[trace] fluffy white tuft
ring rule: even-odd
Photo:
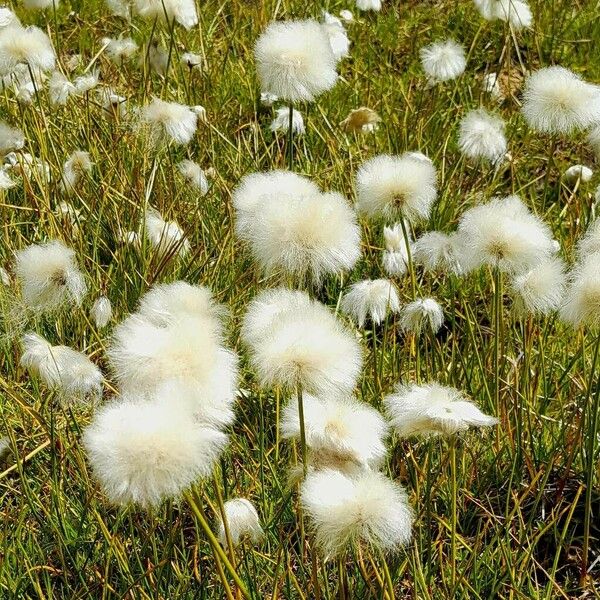
[[[22,337],[23,353],[21,357],[20,364],[42,380],[47,387],[57,391],[60,400],[66,404],[77,402],[96,401],[101,398],[103,377],[99,368],[85,355],[66,346],[52,346],[41,336],[30,331]]]
[[[561,309],[561,318],[574,327],[586,326],[597,328],[600,323],[600,261],[596,252],[583,257],[569,275],[567,289]]]
[[[324,305],[310,299],[291,301],[291,296],[284,296],[283,309],[278,311],[273,304],[272,291],[258,296],[250,305],[248,314],[252,324],[244,323],[245,338],[251,350],[251,361],[263,385],[293,388],[300,385],[307,393],[317,395],[349,393],[354,387],[362,365],[362,353],[357,341]],[[259,331],[263,334],[260,338],[253,336]]]
[[[289,128],[289,120],[290,110],[293,110],[292,117],[292,129],[294,134],[301,135],[305,133],[305,128],[303,116],[299,111],[288,107],[281,107],[276,110],[276,115],[270,126],[270,130],[273,132],[281,131],[282,132],[288,132]]]
[[[311,521],[315,532],[316,542],[326,559],[331,559],[343,553],[350,546],[362,542],[372,545],[384,551],[395,551],[410,541],[413,515],[408,503],[406,494],[402,487],[378,472],[366,471],[352,477],[331,469],[310,472],[301,487],[301,507]]]
[[[323,399],[304,394],[303,401],[303,408],[306,443],[311,452],[311,463],[318,468],[326,466],[344,469],[346,464],[363,468],[379,469],[386,455],[385,438],[387,434],[387,424],[379,412],[370,406],[349,397]],[[282,436],[287,439],[300,438],[300,420],[297,400],[293,397],[284,409],[281,424]]]
[[[140,402],[135,398],[126,398],[102,408],[84,434],[83,440],[91,466],[105,493],[112,502],[120,504],[136,503],[146,507],[159,505],[163,499],[176,497],[199,478],[209,476],[227,440],[226,435],[214,429],[198,425],[184,412],[175,410],[165,402]]]
[[[414,243],[412,247],[412,256],[415,263],[422,266],[425,270],[432,271],[448,271],[457,274],[462,274],[461,262],[462,258],[462,237],[456,233],[447,234],[436,231],[432,231],[421,235]]]
[[[56,58],[55,51],[49,38],[40,28],[33,26],[26,27],[15,26],[5,28],[0,30],[0,77],[12,72],[20,65],[28,65],[32,71],[50,71],[54,69]]]
[[[323,13],[323,22],[322,26],[326,33],[333,53],[337,61],[339,61],[349,55],[350,42],[343,24],[341,20],[338,18],[325,11]]]
[[[25,138],[23,132],[18,128],[11,126],[0,120],[0,156],[4,157],[8,154],[22,149],[25,143]]]
[[[379,12],[382,7],[382,0],[356,0],[356,6],[358,10],[365,11],[372,11]]]
[[[317,96],[333,87],[337,81],[336,65],[337,61],[331,47],[328,35],[320,24],[313,20],[271,22],[255,44],[255,55],[262,91],[274,94],[281,99],[292,102],[313,101]]]
[[[91,172],[93,167],[89,152],[83,151],[74,151],[65,162],[63,166],[63,170],[61,180],[61,190],[67,194],[73,194],[82,177]]]
[[[443,41],[431,44],[421,49],[420,54],[422,66],[429,78],[435,82],[445,82],[456,78],[462,74],[466,67],[466,59],[464,50],[462,46],[452,40]]]
[[[207,194],[209,187],[208,181],[205,173],[199,164],[188,159],[185,159],[177,164],[177,169],[185,181],[190,187],[199,192],[200,196],[203,196]]]
[[[15,272],[22,289],[23,302],[27,308],[36,312],[42,312],[56,309],[68,302],[80,306],[87,289],[85,280],[75,261],[75,252],[59,241],[55,240],[42,244],[32,245],[16,253]]]
[[[436,300],[430,298],[416,300],[406,305],[401,312],[400,324],[402,329],[407,332],[418,333],[422,330],[424,324],[428,324],[433,332],[435,333],[440,329],[443,324],[444,318],[443,309]]]
[[[384,234],[385,249],[382,255],[382,259],[384,271],[390,276],[397,276],[402,275],[407,271],[409,262],[409,249],[407,246],[401,224],[398,223],[391,227],[384,226]],[[412,245],[411,235],[407,226],[408,245]]]
[[[566,269],[564,262],[559,258],[552,258],[546,260],[525,273],[516,276],[512,282],[512,287],[516,295],[517,303],[517,309],[521,312],[547,314],[559,308],[563,299],[566,281],[565,273]]]
[[[114,39],[106,37],[102,39],[102,42],[105,47],[105,53],[112,61],[120,65],[126,60],[134,56],[138,50],[138,44],[131,38],[118,38]]]
[[[404,154],[400,156],[379,155],[363,163],[359,169],[356,177],[357,199],[357,210],[369,217],[404,218],[411,222],[428,218],[433,203],[437,197],[436,170],[431,162],[422,160],[416,157]]]
[[[485,264],[497,267],[503,272],[516,273],[528,270],[554,254],[554,243],[550,230],[537,216],[533,215],[521,200],[516,195],[503,198],[495,198],[485,204],[474,207],[466,211],[461,218],[458,230],[461,237],[464,257],[463,266],[467,272]]]
[[[95,301],[90,312],[93,319],[98,329],[106,327],[112,318],[112,306],[110,300],[105,296],[99,296]]]
[[[264,535],[256,508],[250,501],[244,498],[235,498],[225,502],[223,506],[228,531],[233,545],[236,546],[245,539],[249,539],[252,544],[256,544],[260,542]],[[218,527],[218,539],[224,547],[227,543],[225,526],[221,518]]]
[[[386,397],[384,403],[390,418],[390,422],[400,437],[435,434],[451,435],[466,430],[470,427],[488,427],[496,424],[498,419],[484,414],[474,403],[470,401],[458,390],[433,383],[424,385],[411,384],[407,385],[398,385],[395,393]]]
[[[504,131],[504,122],[498,117],[492,115],[483,109],[469,111],[460,123],[459,146],[462,153],[472,159],[484,159],[496,164],[504,157],[507,151],[507,143]]]
[[[198,20],[195,1],[193,0],[133,0],[133,7],[136,13],[141,17],[148,20],[158,19],[160,21],[172,22],[174,20],[185,28],[190,29],[198,24]]]
[[[570,133],[574,130],[586,128],[600,122],[600,87],[586,82],[578,75],[567,69],[560,66],[553,66],[538,70],[529,76],[526,80],[524,89],[522,110],[526,120],[533,129],[547,133]]]
[[[146,133],[153,148],[159,148],[168,144],[181,145],[186,145],[192,140],[197,127],[197,115],[189,107],[173,102],[166,102],[155,97],[148,105],[140,109],[138,114],[139,118],[137,125],[138,131]]]
[[[592,169],[584,165],[577,164],[570,167],[564,172],[564,177],[568,182],[573,183],[579,181],[584,183],[588,182],[592,179],[593,175]]]
[[[390,280],[384,279],[366,280],[352,284],[341,300],[341,309],[357,321],[359,327],[363,327],[368,316],[376,324],[380,324],[385,318],[389,312],[396,313],[400,312],[400,302],[396,287]]]
[[[180,226],[174,221],[165,221],[159,212],[152,208],[149,208],[146,213],[145,222],[145,231],[152,246],[160,257],[177,255],[184,256],[188,252],[190,247],[189,242]]]

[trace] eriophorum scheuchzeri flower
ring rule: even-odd
[[[351,285],[342,298],[341,305],[342,311],[348,314],[357,322],[359,327],[363,327],[368,317],[376,325],[380,324],[389,313],[398,313],[400,309],[400,302],[396,287],[390,280],[384,279],[369,280],[358,281]]]
[[[449,81],[456,78],[462,74],[466,67],[466,57],[463,47],[453,40],[445,40],[447,41],[433,43],[421,49],[420,54],[423,69],[433,83]]]
[[[507,151],[507,142],[504,132],[504,123],[501,118],[491,114],[484,109],[477,109],[467,113],[460,123],[459,141],[459,147],[462,153],[470,159],[479,160],[483,159],[495,164],[503,159]]]
[[[252,544],[258,544],[264,536],[264,532],[261,526],[257,510],[253,504],[245,498],[234,498],[227,501],[223,504],[223,511],[226,519],[220,518],[218,526],[218,539],[223,546],[227,546],[227,532],[234,547],[247,540]],[[228,522],[226,529],[224,521]]]

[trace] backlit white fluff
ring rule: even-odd
[[[353,21],[354,19],[353,15],[351,11],[346,9],[342,9],[339,13],[341,20],[348,23]]]
[[[4,6],[0,8],[0,30],[9,27],[20,26],[21,24],[19,18],[15,15],[13,11],[8,8]]]
[[[454,79],[461,75],[464,71],[466,66],[466,59],[463,47],[452,40],[445,40],[447,41],[434,43],[421,49],[420,53],[421,61],[424,70],[431,80],[435,82],[443,82]]]
[[[567,69],[560,66],[553,66],[537,70],[526,79],[523,95],[523,103],[522,110],[525,118],[531,127],[538,131],[548,133],[569,133],[577,129],[584,129],[600,121],[600,87],[586,82],[578,75]]]
[[[358,10],[365,11],[373,11],[377,12],[381,10],[382,6],[382,0],[356,0],[356,6]]]
[[[172,22],[174,20],[185,28],[190,29],[198,24],[198,19],[194,0],[133,0],[134,11],[142,18],[153,21],[155,19],[162,21]]]
[[[165,221],[162,217],[159,212],[151,208],[146,212],[145,223],[145,230],[149,240],[156,253],[160,256],[169,255],[175,255],[184,256],[189,250],[189,242],[180,226],[174,221]]]
[[[309,394],[319,395],[349,392],[354,388],[362,363],[362,355],[360,347],[356,339],[335,317],[325,306],[315,301],[307,301],[292,311],[288,310],[273,314],[271,319],[265,319],[261,339],[250,336],[249,342],[251,361],[262,384],[268,386],[281,386],[287,388],[295,388],[299,384]],[[252,305],[248,311],[251,315],[253,311]],[[259,296],[255,303],[261,300]]]
[[[521,312],[547,314],[559,308],[563,299],[566,281],[565,273],[566,269],[564,262],[559,258],[552,258],[546,260],[525,273],[516,276],[511,284],[516,295],[517,309]]]
[[[104,88],[99,91],[98,98],[103,110],[105,117],[116,120],[123,118],[127,112],[127,103],[126,98],[117,94],[110,88]]]
[[[289,115],[290,107],[282,107],[277,109],[275,117],[270,126],[271,131],[275,132],[277,131],[288,132],[289,128]],[[305,133],[305,128],[303,116],[298,110],[293,109],[292,120],[292,129],[294,134],[301,135]]]
[[[76,93],[75,85],[59,71],[57,70],[52,73],[48,83],[48,91],[51,103],[55,105],[65,105],[70,96]]]
[[[387,432],[387,424],[379,412],[367,404],[358,401],[350,397],[338,398],[318,398],[304,394],[303,402],[306,443],[311,452],[310,461],[316,468],[329,467],[345,470],[347,463],[351,473],[355,467],[378,469],[386,456],[386,448],[384,442]],[[300,420],[296,398],[292,398],[284,409],[281,424],[282,436],[287,439],[300,439]]]
[[[51,180],[51,175],[50,166],[47,161],[36,157],[28,153],[24,152],[15,157],[14,166],[15,171],[21,174],[26,178],[33,182],[35,181],[40,185],[48,184]]]
[[[401,328],[406,332],[419,333],[422,329],[424,325],[428,325],[435,334],[442,326],[444,319],[443,309],[438,302],[431,298],[418,299],[408,304],[402,309],[400,321]]]
[[[301,486],[300,496],[302,509],[311,522],[317,543],[326,560],[340,555],[351,546],[363,542],[387,552],[396,551],[410,541],[413,515],[403,488],[380,473],[372,471],[365,471],[352,477],[331,469],[310,472]]]
[[[27,308],[36,312],[41,312],[55,309],[66,303],[80,305],[87,289],[84,277],[76,263],[74,251],[59,241],[55,240],[43,244],[31,245],[16,253],[15,274],[21,286],[23,302]]]
[[[226,444],[226,435],[214,429],[202,426],[194,422],[186,413],[174,410],[168,403],[158,401],[141,403],[134,397],[126,397],[119,402],[103,407],[83,434],[83,442],[94,473],[110,501],[119,504],[136,503],[146,507],[158,505],[163,499],[176,497],[199,478],[210,476],[215,462]]]
[[[106,327],[112,318],[112,306],[110,300],[105,296],[99,296],[94,303],[91,310],[91,315],[97,328],[100,329]]]
[[[588,227],[584,236],[579,241],[577,245],[577,254],[580,261],[595,253],[600,253],[600,219],[595,219]]]
[[[593,253],[583,257],[569,275],[568,284],[560,314],[562,319],[574,327],[586,326],[596,328],[600,325],[600,262],[597,254]]]
[[[200,196],[204,196],[208,192],[209,186],[205,172],[200,166],[200,165],[188,159],[184,159],[176,165],[179,172],[190,187],[199,192]]]
[[[211,377],[217,361],[218,341],[213,320],[205,315],[189,316],[181,316],[166,326],[150,322],[143,315],[133,314],[115,327],[112,339],[107,351],[110,366],[118,383],[122,389],[141,391],[153,391],[161,384],[172,379],[184,381],[198,388],[204,387]]]
[[[155,285],[141,297],[138,312],[141,316],[157,326],[166,326],[182,318],[191,317],[212,318],[211,330],[216,333],[220,332],[222,319],[226,313],[225,308],[216,303],[209,288],[201,285],[193,285],[183,281],[176,281],[171,283]]]
[[[316,184],[306,177],[288,171],[275,170],[266,172],[252,173],[244,176],[234,190],[232,196],[232,202],[236,212],[236,232],[244,241],[249,241],[249,236],[256,221],[258,209],[262,206],[263,201],[276,202],[281,195],[300,196],[308,196],[319,194],[320,190]]]
[[[7,171],[5,167],[1,167],[0,170],[0,190],[7,190],[12,188],[16,186],[16,182],[11,178]]]
[[[495,0],[495,9],[497,18],[510,24],[513,29],[518,30],[531,28],[533,21],[533,16],[530,8],[527,2],[523,0]]]
[[[323,21],[322,25],[328,37],[332,51],[337,61],[349,55],[350,42],[346,33],[346,31],[340,19],[325,11],[323,12]]]
[[[594,152],[596,159],[600,161],[600,124],[592,127],[587,136],[587,140]]]
[[[360,256],[360,232],[354,212],[342,195],[334,192],[298,196],[287,194],[264,197],[254,212],[254,222],[250,223],[248,239],[250,249],[257,263],[268,273],[284,273],[301,280],[308,279],[318,284],[326,275],[335,274],[351,269]]]
[[[499,84],[498,75],[495,71],[490,73],[486,73],[483,78],[483,88],[485,92],[489,93],[492,98],[499,101],[503,100],[504,96]]]
[[[118,38],[114,39],[106,37],[102,39],[102,43],[105,47],[105,53],[112,61],[118,64],[122,64],[123,61],[130,58],[135,55],[138,49],[137,43],[131,38]]]
[[[169,64],[169,55],[167,50],[163,47],[159,45],[158,41],[153,41],[148,50],[148,61],[151,68],[153,70],[160,75],[166,75],[167,68]],[[142,52],[140,60],[140,65],[143,65],[143,63],[146,59]]]
[[[132,9],[131,0],[104,0],[105,3],[108,9],[114,16],[118,16],[128,20],[132,19],[131,18]]]
[[[12,152],[20,150],[24,147],[25,139],[23,132],[18,128],[12,126],[0,120],[0,156],[3,157]]]
[[[359,169],[356,178],[357,200],[357,211],[369,217],[404,218],[411,222],[428,218],[433,203],[437,195],[435,167],[431,163],[412,156],[403,155],[399,156],[379,155],[363,163]]]
[[[250,501],[244,498],[235,498],[225,502],[223,506],[227,527],[232,544],[236,547],[241,542],[247,539],[253,544],[259,543],[264,535],[256,509]],[[219,541],[223,546],[227,545],[226,533],[225,526],[222,519],[220,519],[217,533]]]
[[[503,198],[495,198],[485,204],[473,207],[465,212],[460,221],[458,230],[461,237],[464,254],[463,268],[468,271],[485,264],[499,268],[502,272],[515,273],[530,269],[554,254],[554,244],[550,230],[537,216],[533,215],[517,196],[510,196]]]
[[[82,177],[88,174],[92,171],[93,165],[89,153],[85,151],[76,151],[72,153],[64,164],[61,179],[61,188],[64,193],[70,194],[74,192]]]
[[[313,20],[291,21],[271,22],[255,44],[255,57],[262,91],[274,94],[283,100],[294,102],[315,100],[317,96],[333,87],[337,81],[336,60],[327,34],[321,25]]]
[[[180,60],[181,64],[189,69],[201,69],[204,63],[202,55],[190,52],[186,52],[181,55]]]
[[[458,274],[462,273],[461,261],[462,257],[462,237],[456,233],[446,234],[442,232],[432,231],[421,235],[414,243],[412,247],[412,256],[415,263],[422,266],[425,270],[432,271],[446,271]]]
[[[17,26],[0,29],[0,75],[5,75],[13,71],[20,65],[28,65],[33,70],[49,71],[54,69],[56,57],[51,41],[43,31],[36,26],[22,27]]]
[[[489,113],[483,109],[469,111],[460,123],[459,146],[462,153],[472,159],[484,159],[496,163],[502,159],[507,151],[507,143],[504,131],[504,122],[500,118]]]
[[[574,182],[580,181],[584,183],[588,182],[592,179],[593,173],[592,169],[584,165],[577,164],[570,167],[566,170],[564,174],[564,178],[569,182],[573,183]]]
[[[435,434],[450,435],[466,430],[470,427],[488,427],[496,424],[498,419],[484,414],[474,403],[470,401],[458,390],[434,383],[423,385],[411,384],[398,386],[394,394],[387,396],[384,400],[385,407],[390,417],[390,422],[400,437],[404,438],[416,435],[424,435]]]
[[[400,311],[400,302],[396,288],[392,282],[386,279],[367,280],[352,284],[342,298],[341,309],[357,321],[359,327],[363,327],[367,318],[371,319],[374,324],[380,324],[385,318],[389,312],[396,313]]]
[[[87,73],[76,78],[73,82],[75,90],[78,95],[83,96],[92,90],[96,88],[99,84],[99,73],[96,71],[92,71],[94,72]]]
[[[53,7],[58,8],[59,4],[59,0],[23,0],[23,4],[26,9],[31,10],[42,10],[47,8],[51,8]]]
[[[138,128],[148,135],[150,143],[156,148],[171,143],[175,145],[187,145],[192,139],[197,127],[197,115],[186,106],[172,102],[166,102],[155,97],[151,103],[140,109]]]
[[[243,320],[241,331],[241,337],[245,344],[252,348],[259,345],[261,340],[265,338],[276,324],[279,317],[287,312],[292,314],[298,309],[310,308],[311,301],[308,295],[301,291],[284,288],[279,288],[271,290],[266,290],[257,295],[249,305]]]
[[[407,271],[409,260],[409,254],[402,228],[401,223],[397,223],[391,227],[385,226],[383,231],[385,247],[382,257],[384,271],[390,276],[397,276],[402,275]],[[407,234],[409,246],[412,242],[411,235],[407,225]]]
[[[85,355],[66,346],[52,346],[41,336],[32,332],[23,335],[22,341],[23,349],[20,364],[42,380],[47,387],[56,391],[60,399],[65,403],[100,400],[102,394],[102,384],[103,378],[100,369]]]

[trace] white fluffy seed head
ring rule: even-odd
[[[289,131],[289,121],[290,107],[281,107],[276,110],[276,115],[270,126],[270,131],[275,132],[280,131],[285,133]],[[305,133],[305,128],[303,116],[298,110],[293,109],[292,118],[292,129],[294,134],[301,135]]]
[[[313,101],[317,96],[333,87],[337,81],[336,60],[327,34],[321,25],[313,20],[293,21],[271,22],[255,44],[255,55],[262,91],[274,94],[281,99],[292,102]]]
[[[73,83],[75,88],[75,92],[79,95],[82,96],[97,87],[99,83],[99,73],[96,71],[77,77]]]
[[[365,11],[370,11],[379,12],[382,7],[382,0],[356,0],[356,6],[358,10]]]
[[[103,38],[102,43],[105,47],[105,53],[112,61],[120,65],[125,60],[130,58],[135,55],[138,49],[137,43],[131,38],[120,38],[115,39],[111,38]]]
[[[574,327],[586,326],[596,329],[600,324],[600,254],[592,253],[584,256],[575,267],[569,275],[568,284],[560,314],[562,319]]]
[[[155,325],[165,327],[170,324],[177,322],[180,318],[195,317],[210,319],[204,326],[210,326],[215,335],[221,336],[221,321],[227,312],[224,307],[216,303],[209,288],[201,285],[193,285],[183,281],[177,281],[172,283],[155,285],[141,298],[138,312],[142,317]]]
[[[595,219],[589,226],[584,236],[579,241],[577,245],[577,251],[578,257],[581,261],[589,256],[597,253],[600,257],[600,219]]]
[[[588,182],[592,179],[593,175],[593,171],[588,167],[584,165],[577,164],[570,167],[565,171],[564,176],[565,180],[570,183],[574,183],[578,181],[584,183]]]
[[[155,148],[160,148],[171,143],[175,145],[186,145],[192,140],[197,127],[197,115],[189,107],[173,102],[166,102],[155,97],[151,103],[141,108],[138,114],[139,119],[137,123],[137,130],[146,135],[151,145]]]
[[[412,257],[415,263],[422,266],[426,271],[441,271],[452,272],[456,274],[462,274],[461,262],[462,258],[462,237],[456,233],[446,234],[442,232],[432,231],[422,235],[416,240],[412,246]]]
[[[434,43],[422,48],[420,52],[421,62],[424,70],[428,77],[435,82],[445,82],[456,78],[464,72],[466,65],[466,59],[464,50],[462,46],[452,40],[445,40],[447,41]]]
[[[228,529],[232,544],[236,547],[241,542],[247,539],[254,545],[259,543],[264,536],[264,532],[260,524],[260,520],[256,509],[250,501],[244,498],[235,498],[225,502],[223,506]],[[225,526],[222,519],[219,519],[218,532],[218,539],[223,546],[227,546],[226,531]]]
[[[60,400],[67,405],[76,402],[95,402],[101,398],[103,377],[99,368],[85,355],[66,346],[52,346],[44,338],[33,332],[29,332],[22,337],[23,353],[21,357],[20,364],[42,380],[47,387],[56,391]]]
[[[599,124],[592,127],[588,133],[587,138],[588,143],[589,143],[593,150],[597,160],[600,160],[600,124]]]
[[[108,9],[114,16],[118,16],[128,20],[132,19],[131,18],[132,8],[130,0],[104,0],[105,3]]]
[[[198,20],[195,1],[193,0],[133,0],[133,7],[136,13],[142,18],[152,21],[156,19],[168,23],[175,21],[181,25],[186,29],[190,29],[198,24]]]
[[[190,187],[199,192],[200,196],[204,196],[208,192],[209,186],[206,174],[199,164],[188,159],[185,159],[177,164],[177,169],[185,181]]]
[[[444,318],[443,310],[439,303],[431,298],[425,298],[416,300],[406,305],[402,310],[400,318],[400,323],[401,327],[405,332],[409,332],[417,334],[420,333],[424,325],[429,325],[433,333],[437,333],[443,324]]]
[[[541,314],[547,314],[559,308],[563,299],[566,282],[566,266],[560,258],[548,258],[532,269],[515,277],[511,284],[516,296],[516,308],[520,313]]]
[[[469,112],[460,123],[459,146],[462,153],[469,158],[477,160],[482,159],[495,163],[499,162],[505,155],[507,151],[507,143],[504,131],[504,123],[502,119],[489,113],[484,109],[478,109]]]
[[[317,543],[326,560],[338,556],[355,544],[366,543],[387,552],[396,551],[410,541],[413,516],[403,488],[380,473],[373,471],[365,471],[352,477],[331,469],[310,472],[302,484],[300,494],[302,509],[311,521]]]
[[[483,78],[483,88],[486,93],[489,93],[492,98],[498,101],[505,99],[498,80],[498,73],[494,72],[490,72],[485,74]]]
[[[368,217],[403,218],[411,222],[427,219],[437,195],[436,170],[432,163],[406,154],[401,156],[379,155],[365,162],[359,169],[356,177],[357,201],[357,210]]]
[[[295,389],[299,384],[308,394],[350,393],[354,387],[362,364],[362,353],[357,341],[325,306],[307,298],[303,301],[290,301],[291,297],[285,298],[284,303],[288,307],[296,305],[294,310],[285,309],[278,311],[269,305],[270,294],[263,303],[263,294],[259,294],[250,307],[248,313],[253,324],[244,324],[245,338],[251,350],[251,361],[263,385]],[[262,337],[255,336],[260,330]],[[263,310],[270,315],[261,314]],[[262,304],[262,308],[254,308]]]
[[[517,196],[509,196],[504,198],[495,198],[485,204],[471,208],[464,213],[459,224],[458,231],[461,237],[463,250],[463,266],[466,272],[485,264],[498,267],[501,271],[514,274],[528,270],[554,254],[554,243],[550,230],[537,216],[533,215]]]
[[[42,312],[54,310],[68,303],[80,305],[87,289],[84,277],[77,265],[75,259],[75,252],[59,241],[55,240],[42,244],[32,245],[16,253],[15,274],[21,286],[23,301],[27,308],[35,312]]]
[[[342,195],[336,192],[318,193],[307,195],[293,195],[289,193],[263,196],[253,213],[253,221],[249,223],[247,239],[254,258],[260,267],[267,273],[276,273],[289,275],[300,281],[310,281],[319,284],[326,275],[341,273],[352,268],[360,256],[360,231],[354,212]]]
[[[382,254],[382,262],[385,273],[391,277],[403,275],[407,271],[409,262],[409,254],[401,223],[396,223],[393,227],[384,226],[383,236],[384,235],[385,250]],[[406,223],[406,233],[408,240],[408,245],[412,244],[411,233]]]
[[[368,317],[377,325],[384,320],[389,312],[397,314],[400,310],[400,302],[396,287],[390,280],[384,279],[366,280],[352,284],[342,298],[341,309],[358,323],[359,327],[363,327]]]
[[[305,434],[307,446],[311,453],[311,465],[317,468],[330,467],[353,471],[355,467],[377,469],[381,466],[386,454],[386,449],[384,441],[387,434],[387,425],[381,414],[370,406],[350,397],[334,398],[318,398],[304,394],[303,401]],[[283,437],[289,439],[299,439],[301,434],[298,404],[295,397],[289,401],[283,412],[281,427]]]
[[[350,41],[348,37],[342,21],[338,18],[325,11],[324,10],[322,27],[327,35],[333,54],[337,61],[339,61],[349,55]]]
[[[5,28],[0,30],[0,77],[12,72],[20,65],[28,65],[32,71],[48,71],[53,70],[55,66],[56,56],[51,42],[47,35],[40,29],[34,26],[24,27],[15,26]]]
[[[226,443],[226,435],[219,431],[197,424],[185,412],[176,410],[167,403],[159,401],[142,402],[134,397],[125,397],[121,401],[110,404],[102,408],[84,434],[83,441],[93,471],[110,501],[119,504],[135,503],[147,507],[159,505],[163,499],[176,497],[199,478],[209,476]]]
[[[574,130],[583,129],[600,122],[600,87],[586,82],[578,75],[567,69],[560,66],[553,66],[538,70],[529,76],[526,80],[524,89],[522,110],[525,118],[531,127],[538,131],[548,133],[570,133]]]
[[[55,70],[52,74],[48,83],[48,90],[51,103],[55,105],[65,105],[70,96],[77,92],[73,83],[64,75],[59,71]]]
[[[236,212],[236,231],[239,237],[247,241],[256,220],[258,210],[264,202],[276,202],[282,195],[299,196],[311,196],[320,193],[319,187],[306,177],[288,171],[274,170],[265,172],[252,173],[244,176],[237,187],[233,190],[232,202]]]
[[[97,328],[100,329],[106,327],[112,318],[112,306],[110,300],[105,296],[99,296],[95,301],[90,312]]]
[[[401,438],[417,435],[428,435],[433,434],[450,435],[466,430],[470,427],[488,427],[496,424],[498,419],[484,414],[474,403],[470,401],[459,391],[453,388],[442,386],[436,383],[422,385],[411,384],[398,386],[394,394],[388,395],[383,401],[389,416],[391,424]]]
[[[12,152],[19,151],[24,147],[25,139],[23,132],[18,128],[12,126],[0,120],[0,157],[3,157]]]
[[[473,0],[483,18],[490,21],[497,20],[508,22],[513,29],[518,31],[519,30],[532,27],[533,17],[529,5],[525,0]]]
[[[63,165],[63,170],[61,180],[61,190],[67,194],[72,194],[75,190],[82,177],[91,172],[93,167],[89,152],[79,150],[72,153]]]
[[[145,222],[145,230],[151,245],[160,257],[176,255],[183,256],[189,251],[190,246],[181,227],[174,221],[165,221],[160,213],[153,208],[149,208],[146,213]]]

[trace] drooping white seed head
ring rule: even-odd
[[[404,306],[401,312],[400,319],[400,324],[403,331],[417,334],[421,332],[424,326],[428,325],[431,330],[435,333],[443,326],[444,316],[443,310],[439,303],[432,298],[426,298],[422,299],[418,299]]]
[[[352,284],[342,297],[341,306],[342,311],[349,315],[358,323],[359,327],[363,326],[369,317],[374,324],[380,324],[386,317],[388,313],[398,313],[400,309],[400,302],[396,287],[390,280],[384,279],[365,280]]]
[[[233,545],[236,546],[241,542],[247,539],[254,545],[259,543],[264,536],[264,532],[260,524],[260,520],[256,509],[250,501],[244,498],[235,498],[225,502],[223,506],[228,531]],[[220,518],[218,528],[218,539],[223,546],[227,546],[226,529],[222,518]]]

